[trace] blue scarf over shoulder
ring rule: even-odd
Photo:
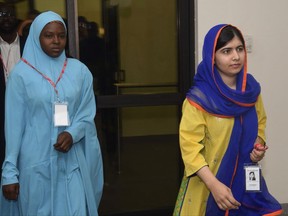
[[[215,46],[221,31],[227,24],[222,24],[213,27],[207,34],[204,41],[202,61],[199,65],[194,79],[194,83],[187,94],[187,99],[198,108],[216,116],[230,118],[234,118],[234,125],[227,150],[222,160],[218,171],[216,175],[217,179],[232,189],[233,196],[242,204],[239,210],[224,211],[219,209],[212,195],[209,196],[206,209],[206,216],[256,216],[269,214],[274,215],[278,211],[282,209],[280,205],[269,193],[264,179],[261,175],[261,192],[246,193],[245,188],[245,179],[244,164],[251,163],[250,154],[253,148],[258,132],[258,120],[255,105],[261,90],[258,82],[251,75],[247,73],[247,59],[245,59],[244,66],[237,76],[237,81],[236,90],[229,88],[223,81],[214,63]]]

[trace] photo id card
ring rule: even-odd
[[[68,105],[67,103],[63,103],[55,102],[54,105],[54,125],[55,127],[64,126],[68,126],[70,125],[68,111]]]
[[[261,192],[261,187],[260,189],[261,181],[261,170],[259,165],[255,165],[255,164],[253,165],[248,165],[244,167],[245,172],[245,176],[246,192]]]

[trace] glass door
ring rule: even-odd
[[[193,26],[193,18],[194,4],[189,1],[165,0],[82,0],[77,3],[79,36],[79,57],[90,69],[94,77],[94,88],[97,100],[97,111],[96,122],[103,155],[105,182],[103,196],[99,209],[100,215],[171,215],[173,210],[182,176],[182,167],[178,139],[178,128],[182,101],[192,76],[191,68],[194,66],[191,60],[191,48],[194,48],[193,38],[187,38]]]
[[[141,212],[160,211],[170,213],[177,194],[179,181],[179,155],[177,134],[178,130],[178,104],[153,104],[151,97],[158,95],[170,95],[178,93],[177,48],[177,2],[173,0],[161,0],[157,1],[149,0],[123,0],[115,1],[111,0],[104,3],[103,21],[105,28],[105,36],[108,54],[107,61],[110,86],[109,92],[100,92],[100,96],[113,94],[124,103],[130,103],[117,106],[111,109],[104,108],[99,110],[102,119],[101,123],[103,143],[103,150],[105,169],[105,185],[103,197],[99,213],[106,214],[127,214],[136,215]],[[139,104],[142,100],[145,104]]]

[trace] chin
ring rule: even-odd
[[[52,52],[50,53],[45,53],[50,57],[55,58],[59,57],[62,53],[63,52]]]
[[[50,57],[56,58],[60,56],[60,54],[56,54],[58,55],[53,55]]]

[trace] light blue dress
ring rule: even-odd
[[[19,182],[20,190],[18,201],[8,201],[1,194],[0,207],[0,215],[45,215],[49,216],[98,215],[97,210],[102,195],[103,183],[103,172],[101,152],[94,122],[96,110],[95,98],[93,90],[93,78],[87,67],[79,61],[75,59],[68,58],[67,66],[61,79],[57,85],[60,101],[68,103],[68,109],[70,120],[70,126],[55,127],[53,119],[53,105],[56,100],[56,94],[51,84],[35,70],[22,61],[17,64],[12,71],[8,81],[6,92],[5,132],[6,138],[6,157],[3,164],[2,185],[12,184]],[[23,58],[56,83],[66,58],[64,51],[58,58],[51,58],[42,51],[39,40],[40,33],[47,23],[54,21],[60,21],[65,25],[61,17],[52,11],[41,13],[33,22],[23,53]],[[57,152],[53,146],[56,142],[58,134],[64,131],[70,132],[73,138],[73,147],[66,153]]]

